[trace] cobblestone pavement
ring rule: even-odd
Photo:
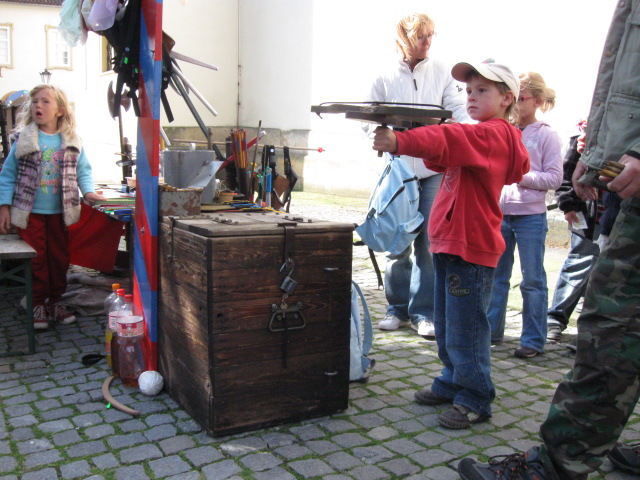
[[[376,331],[371,356],[377,364],[368,384],[351,384],[348,410],[331,416],[224,437],[212,438],[164,392],[152,398],[114,382],[111,393],[123,403],[142,412],[135,418],[105,406],[100,388],[108,373],[104,362],[84,367],[79,361],[83,355],[102,351],[103,321],[97,317],[83,317],[75,324],[57,327],[38,333],[36,355],[0,358],[0,480],[99,479],[135,480],[158,479],[196,480],[249,479],[266,480],[321,479],[325,480],[432,479],[457,479],[456,465],[463,456],[481,458],[526,449],[538,443],[538,427],[544,419],[556,385],[573,364],[572,354],[561,344],[548,345],[544,355],[525,361],[511,356],[518,342],[520,312],[510,311],[506,342],[493,348],[493,377],[498,392],[491,420],[467,430],[448,430],[437,426],[436,415],[442,408],[419,406],[412,401],[414,391],[430,383],[440,370],[435,343],[420,338],[410,328],[392,332]],[[365,248],[354,248],[354,278],[363,288],[375,324],[385,313],[384,293],[378,290]],[[0,299],[0,351],[6,351],[9,342],[25,341],[16,317],[18,298],[10,295]],[[591,479],[621,480],[633,477],[616,472],[608,461]],[[622,440],[640,440],[640,425],[635,414]],[[299,208],[296,212],[317,218],[329,216],[327,209]],[[347,221],[359,212],[340,207],[330,216]],[[573,330],[563,340],[573,340]]]

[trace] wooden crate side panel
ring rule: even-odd
[[[244,237],[240,230],[237,237],[209,238],[211,252],[210,263],[207,268],[212,271],[253,268],[280,268],[284,261],[284,236],[264,236]],[[351,233],[337,232],[327,232],[319,234],[295,233],[291,255],[296,264],[316,264],[331,267],[333,262],[339,262],[345,257],[351,261],[353,237]]]
[[[211,272],[209,290],[211,294],[209,301],[239,302],[254,299],[265,299],[270,303],[280,303],[283,293],[281,286],[286,276],[275,267],[269,268],[247,268],[240,274],[235,270],[220,270]],[[293,304],[312,295],[329,295],[341,292],[350,291],[351,273],[351,259],[341,258],[331,263],[332,267],[325,267],[326,264],[303,264],[296,267],[291,277],[298,282],[288,301]]]
[[[200,422],[205,423],[209,421],[211,386],[209,367],[208,335],[206,325],[206,304],[197,305],[197,300],[172,291],[173,285],[161,282],[158,322],[158,368],[164,379],[165,387],[175,401],[184,407],[186,411]]]
[[[170,224],[164,223],[160,227],[159,248],[159,274],[165,281],[181,286],[184,290],[188,290],[206,297],[205,291],[208,281],[207,258],[209,258],[208,250],[209,246],[204,238],[189,233],[178,229],[171,230]]]
[[[213,334],[211,347],[213,351],[212,366],[231,365],[271,359],[288,359],[302,355],[349,348],[350,332],[350,310],[345,305],[345,297],[336,296],[334,301],[327,301],[321,297],[304,302],[300,310],[304,319],[299,316],[290,320],[290,327],[303,326],[305,327],[283,331],[272,331],[283,329],[284,323],[274,319],[269,329],[271,316],[270,312],[260,313],[267,309],[253,310],[245,303],[240,304],[219,304],[214,307],[215,319],[214,330],[221,333]]]
[[[217,435],[253,429],[327,415],[346,409],[348,405],[348,352],[325,352],[320,354],[300,357],[285,372],[277,361],[217,369],[214,373],[219,394],[214,393],[212,398],[213,424],[212,432]],[[279,368],[281,373],[275,374]]]

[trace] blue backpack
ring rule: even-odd
[[[424,220],[423,215],[418,211],[420,191],[418,179],[413,171],[402,161],[400,157],[387,154],[389,160],[382,173],[380,178],[369,199],[368,212],[363,223],[357,226],[355,230],[366,245],[375,252],[388,252],[392,254],[399,254],[408,247],[419,233]]]

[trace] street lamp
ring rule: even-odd
[[[51,72],[45,67],[44,71],[43,71],[38,74],[42,77],[41,78],[42,83],[48,84],[52,75],[52,72]]]

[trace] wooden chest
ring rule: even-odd
[[[331,414],[347,408],[348,398],[351,276],[353,225],[301,218],[283,214],[258,212],[213,214],[182,218],[163,217],[159,237],[160,273],[158,329],[159,367],[170,395],[212,435],[227,434]],[[283,300],[283,287],[291,293]]]

